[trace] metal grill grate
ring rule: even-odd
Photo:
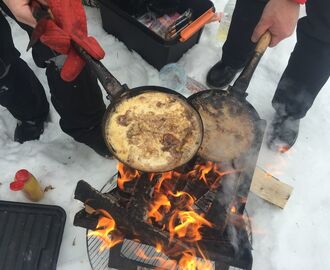
[[[100,251],[100,247],[102,243],[102,241],[95,237],[88,237],[87,235],[87,240],[88,254],[90,263],[93,270],[109,270],[108,264],[109,258],[109,252],[108,250]]]
[[[109,260],[109,250],[100,251],[100,249],[102,242],[101,240],[94,236],[88,236],[89,230],[87,230],[86,237],[87,247],[88,251],[88,255],[91,266],[93,270],[109,270],[108,264]],[[106,184],[102,187],[101,192],[105,193],[109,192],[117,186],[116,182],[117,178],[117,174],[116,174],[110,178]]]
[[[169,260],[167,256],[161,253],[158,253],[154,247],[142,244],[129,240],[125,239],[122,246],[121,251],[121,256],[129,260],[148,265],[153,268],[149,268],[137,266],[136,270],[149,270],[154,268],[152,267],[160,267],[165,270],[170,269],[175,265],[175,262]],[[89,259],[92,270],[117,270],[108,267],[109,259],[109,250],[100,251],[101,243],[103,242],[94,236],[88,236],[89,230],[87,230],[86,237],[87,246]],[[115,174],[102,188],[100,191],[104,193],[108,193],[116,187],[117,174]],[[252,233],[250,220],[245,209],[245,215],[247,222],[247,229],[249,237],[250,242],[252,245]],[[141,256],[137,256],[137,250],[141,250],[145,256],[145,258],[141,258]],[[230,267],[229,270],[241,270],[238,268]],[[161,259],[165,260],[162,263]]]
[[[169,261],[169,258],[163,254],[162,253],[158,253],[154,247],[142,244],[140,244],[130,240],[125,240],[122,247],[121,252],[122,256],[126,258],[137,262],[156,267],[160,267],[163,269],[171,269],[175,266],[175,262],[171,261]],[[138,253],[139,250],[142,253]],[[166,265],[164,265],[164,262],[166,262]]]

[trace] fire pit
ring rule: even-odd
[[[106,249],[101,252],[101,247],[104,242],[97,237],[90,234],[91,230],[87,230],[86,235],[86,239],[88,255],[91,267],[94,270],[108,270],[113,268],[122,269],[135,269],[144,270],[151,269],[145,267],[139,266],[138,268],[137,264],[148,264],[149,267],[154,265],[157,263],[157,259],[152,260],[142,259],[134,255],[137,251],[142,249],[144,253],[148,255],[148,257],[159,257],[160,255],[155,248],[138,243],[128,240],[124,240],[123,244],[113,247],[110,252]],[[117,173],[104,185],[100,191],[103,193],[107,193],[116,188],[117,186]],[[248,236],[249,242],[252,246],[252,234],[251,225],[248,214],[245,209],[244,214],[244,219],[246,222],[246,229]],[[230,267],[230,270],[235,270],[240,268]],[[221,269],[229,269],[224,267]]]
[[[120,163],[118,167],[117,187],[112,186],[108,183],[100,193],[84,181],[78,182],[74,197],[85,204],[85,208],[76,214],[74,225],[89,229],[87,241],[91,265],[94,270],[109,269],[113,268],[125,270],[136,269],[214,269],[225,270],[232,266],[241,269],[251,269],[252,265],[251,245],[244,217],[245,206],[263,136],[265,125],[264,121],[260,119],[259,130],[253,148],[242,156],[234,160],[220,163],[213,163],[197,157],[188,164],[174,171],[163,173],[145,173],[133,170]]]

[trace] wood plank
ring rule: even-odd
[[[261,198],[283,209],[290,197],[293,190],[292,187],[282,182],[278,179],[268,173],[264,170],[258,167],[256,167],[250,190],[255,194]]]

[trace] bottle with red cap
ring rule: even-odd
[[[44,194],[44,193],[39,183],[33,175],[28,171],[24,169],[23,169],[16,172],[14,181],[10,184],[10,189],[13,191],[23,191],[23,192],[28,199],[35,202],[39,201],[43,198]]]

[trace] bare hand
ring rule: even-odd
[[[34,17],[33,17],[31,9],[29,4],[31,0],[3,0],[4,2],[11,11],[17,20],[32,27],[35,27],[37,23]],[[45,0],[36,0],[40,3],[44,5],[48,5],[47,4]]]
[[[251,39],[253,42],[257,42],[263,33],[265,33],[268,29],[272,35],[272,39],[270,47],[276,46],[279,42],[288,37],[292,35],[296,26],[299,16],[300,5],[291,0],[270,0],[266,6],[264,10],[261,18],[258,24],[255,29]]]

